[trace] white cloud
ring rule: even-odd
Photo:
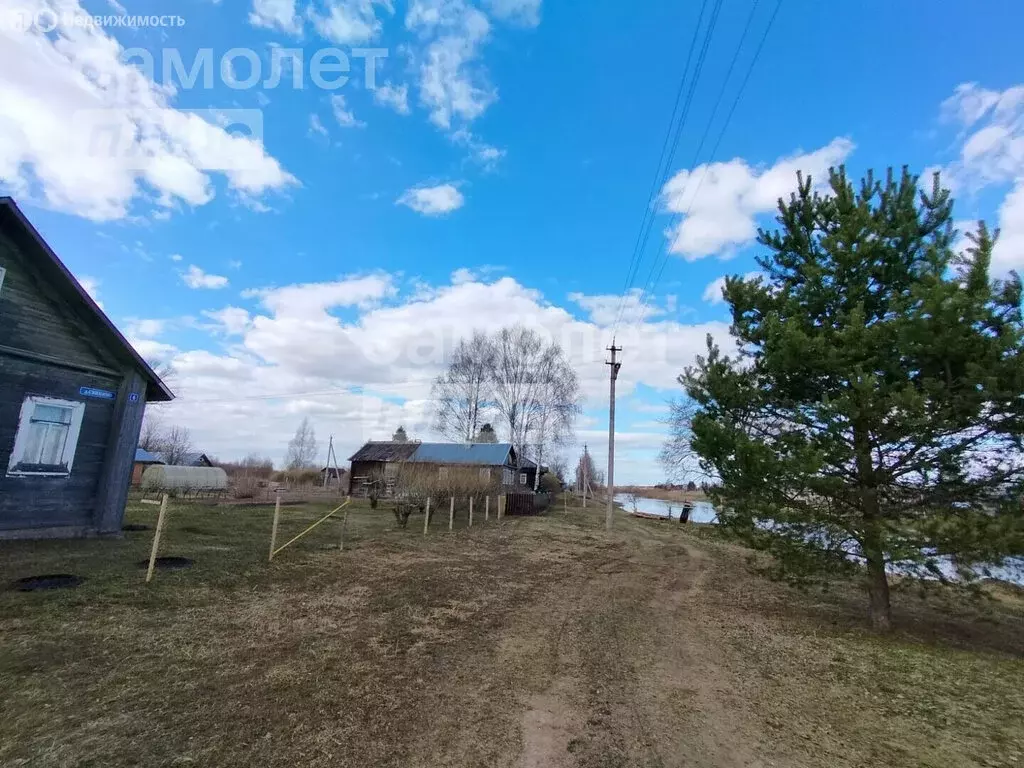
[[[310,116],[310,131],[314,134],[326,137],[329,135],[327,128],[323,124],[317,114],[313,113]]]
[[[159,336],[164,330],[166,326],[166,321],[161,319],[131,319],[126,330],[129,337],[152,337]]]
[[[485,4],[496,18],[532,27],[537,26],[540,22],[540,11],[542,0],[485,0]]]
[[[587,295],[577,292],[568,294],[569,299],[588,311],[590,322],[602,327],[612,327],[622,314],[620,322],[626,325],[640,323],[664,313],[660,308],[653,306],[650,301],[643,302],[641,298],[642,290],[634,287],[624,298],[619,295]]]
[[[304,415],[310,416],[319,435],[335,434],[340,454],[354,450],[366,439],[385,438],[402,422],[414,437],[431,439],[429,387],[456,343],[476,330],[492,332],[515,320],[560,343],[580,376],[582,390],[593,407],[600,408],[607,398],[606,327],[576,319],[571,313],[548,302],[541,293],[507,277],[486,284],[474,279],[402,295],[396,294],[396,277],[379,274],[345,277],[335,281],[264,289],[248,293],[260,300],[260,308],[251,312],[236,307],[203,314],[217,323],[208,329],[218,340],[231,333],[230,344],[222,354],[198,349],[176,351],[170,361],[176,369],[178,400],[165,406],[168,417],[190,429],[201,450],[235,458],[256,449],[281,460],[285,445]],[[619,383],[623,397],[629,397],[639,384],[676,391],[675,377],[703,350],[707,332],[725,341],[727,326],[723,323],[686,325],[666,320],[635,323],[621,328],[618,339],[625,349]],[[627,426],[620,451],[624,466],[661,441],[657,432],[633,434]],[[630,480],[630,471],[623,471],[622,480]],[[599,429],[592,436],[597,449]]]
[[[329,0],[326,4],[327,15],[320,15],[311,7],[309,11],[309,16],[317,30],[322,36],[336,43],[344,45],[358,45],[372,41],[377,38],[382,30],[382,23],[376,14],[376,6],[380,6],[387,13],[393,13],[392,0]]]
[[[185,273],[182,273],[182,280],[189,288],[196,289],[220,289],[226,287],[229,282],[227,277],[205,273],[200,267],[194,265],[190,265]]]
[[[942,118],[947,121],[957,122],[966,127],[971,126],[998,102],[1000,93],[981,88],[978,83],[962,83],[954,89],[954,94],[942,102],[940,108]]]
[[[702,295],[703,300],[713,305],[725,304],[723,293],[726,282],[726,276],[722,276],[715,280],[706,287]],[[744,280],[749,281],[765,275],[758,271],[751,271],[742,276]]]
[[[241,268],[244,263],[240,260],[228,260],[228,267],[236,270]]]
[[[406,14],[406,28],[419,32],[429,42],[419,64],[420,101],[430,112],[430,120],[440,128],[449,129],[454,119],[471,122],[481,115],[497,98],[497,91],[489,82],[484,71],[477,64],[481,47],[490,36],[490,24],[486,15],[463,0],[414,0]]]
[[[204,310],[201,314],[214,321],[211,330],[229,335],[240,335],[249,327],[250,316],[247,310],[237,307],[229,306],[215,311]]]
[[[127,9],[117,0],[106,0],[110,8],[115,11],[122,15],[127,15]]]
[[[459,284],[473,282],[478,279],[476,274],[471,270],[467,268],[459,268],[452,272],[450,277],[452,284],[458,285]]]
[[[178,254],[173,254],[169,257],[171,261],[178,262],[179,262],[183,260],[183,259],[182,255]]]
[[[355,127],[365,127],[365,123],[356,119],[353,112],[347,108],[346,98],[340,94],[334,94],[330,97],[330,101],[333,114],[338,124],[342,127],[348,128]]]
[[[495,147],[480,140],[465,126],[450,134],[451,141],[458,145],[467,147],[469,151],[469,159],[477,163],[486,171],[493,171],[506,154],[506,150]]]
[[[407,115],[411,112],[408,102],[408,87],[405,83],[398,86],[392,85],[389,81],[374,90],[374,100],[380,105],[389,107],[400,114]]]
[[[127,339],[134,349],[145,359],[150,362],[159,361],[168,361],[174,357],[179,351],[174,345],[151,339],[136,338],[129,336]]]
[[[90,276],[84,275],[77,278],[78,282],[85,291],[102,310],[103,302],[99,299],[98,290],[100,282],[97,278]]]
[[[992,269],[997,274],[1004,274],[1012,270],[1021,270],[1024,265],[1024,179],[1018,179],[1017,183],[1001,204],[999,211],[1000,236],[993,250]]]
[[[681,215],[683,219],[667,233],[670,240],[670,251],[689,260],[695,260],[747,244],[756,237],[757,217],[776,209],[778,199],[795,190],[797,170],[811,176],[819,187],[827,184],[828,167],[841,164],[854,148],[854,144],[846,138],[836,138],[826,146],[813,152],[781,158],[771,167],[764,169],[753,168],[741,158],[700,166],[690,171],[679,171],[665,186],[662,192],[663,205],[668,212]]]
[[[297,317],[316,316],[330,308],[339,307],[355,307],[367,308],[375,306],[379,301],[393,294],[395,290],[391,277],[384,273],[358,277],[350,277],[333,282],[300,284],[247,292],[248,296],[259,297],[263,306],[279,316]]]
[[[178,200],[194,207],[209,202],[214,196],[212,174],[224,175],[230,189],[252,197],[297,183],[256,139],[230,134],[215,114],[186,113],[171,106],[172,90],[157,85],[134,66],[120,60],[124,48],[99,26],[62,25],[49,34],[0,24],[0,180],[16,194],[26,197],[41,196],[50,207],[99,221],[125,218],[136,199],[153,200],[165,208],[173,208]],[[43,0],[6,0],[4,12],[28,18],[49,5]],[[77,0],[59,0],[60,14],[87,16]]]
[[[723,291],[726,283],[726,277],[723,276],[716,279],[706,287],[702,295],[702,299],[710,304],[715,305],[724,303]]]
[[[302,31],[302,21],[296,13],[296,0],[253,0],[253,9],[249,16],[249,22],[255,26],[278,30],[294,36],[300,35]]]
[[[955,187],[964,187],[975,191],[992,184],[1014,182],[1024,175],[1024,85],[1014,86],[1002,92],[988,91],[972,83],[959,86],[951,97],[942,104],[941,111],[945,117],[954,116],[965,131],[961,134],[960,157],[945,169],[947,180]]]
[[[984,89],[975,83],[965,83],[956,88],[953,95],[941,104],[941,114],[944,119],[957,122],[961,127],[958,158],[944,169],[943,182],[955,189],[980,190],[993,185],[1011,185],[997,213],[1000,236],[993,251],[992,272],[998,275],[1024,267],[1024,85],[1016,85],[1001,92]]]
[[[435,216],[446,214],[458,209],[464,205],[464,195],[452,184],[443,184],[432,187],[417,187],[406,190],[396,202],[424,215]]]

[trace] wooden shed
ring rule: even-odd
[[[507,443],[458,443],[378,442],[372,441],[365,444],[351,457],[350,494],[365,497],[375,479],[384,484],[382,495],[387,496],[392,493],[394,480],[402,464],[413,464],[436,467],[440,471],[444,468],[474,468],[487,472],[497,485],[510,490],[527,489],[528,474],[517,472],[518,458],[513,446]]]
[[[119,534],[144,410],[147,401],[170,401],[174,396],[85,291],[10,198],[0,197],[0,473],[0,538],[40,538]]]

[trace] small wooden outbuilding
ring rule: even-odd
[[[151,401],[170,401],[174,395],[95,303],[10,198],[0,197],[0,506],[0,538],[39,538],[119,534],[145,405]]]

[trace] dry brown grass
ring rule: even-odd
[[[780,765],[785,766],[1012,766],[1024,759],[1024,604],[1011,589],[989,602],[969,603],[946,592],[925,602],[910,594],[897,597],[895,637],[879,639],[865,628],[861,595],[842,583],[828,594],[803,595],[746,573],[743,552],[692,530],[620,517],[612,535],[602,531],[603,510],[577,510],[482,525],[448,534],[446,514],[424,539],[419,516],[406,531],[396,530],[391,512],[358,506],[350,521],[351,550],[337,552],[338,525],[330,521],[268,566],[269,510],[174,509],[164,552],[193,557],[195,569],[159,575],[147,588],[135,563],[145,557],[151,533],[132,533],[123,541],[3,543],[2,581],[35,573],[71,571],[88,578],[78,591],[0,594],[0,691],[0,766],[26,766],[484,766]],[[286,508],[282,541],[327,511],[321,507]],[[130,510],[134,523],[154,518],[149,507]]]
[[[704,500],[706,496],[702,491],[668,490],[651,486],[616,486],[616,494],[633,494],[639,497],[651,498],[666,501],[678,502]]]

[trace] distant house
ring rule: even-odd
[[[401,465],[410,463],[435,466],[440,470],[455,467],[461,468],[474,467],[486,472],[493,481],[509,490],[532,488],[528,483],[528,473],[517,473],[518,458],[512,445],[507,443],[430,443],[376,442],[372,441],[367,443],[349,459],[351,463],[350,476],[351,480],[350,491],[353,495],[367,495],[371,484],[378,478],[385,482],[385,496],[389,492]]]
[[[143,473],[148,466],[165,463],[158,455],[141,448],[136,448],[131,484],[135,486],[141,485]]]
[[[345,482],[346,470],[342,468],[331,466],[333,467],[323,467],[320,471],[320,478],[321,484],[328,486],[340,486]]]
[[[525,484],[528,488],[533,489],[536,483],[538,466],[536,462],[524,457],[521,461],[519,470],[520,474],[518,480],[521,485]],[[542,466],[540,471],[541,477],[548,472],[548,467]]]
[[[213,465],[211,461],[206,454],[195,452],[190,452],[182,455],[174,465],[179,466],[212,467]],[[159,459],[159,463],[166,464],[170,464],[165,452],[154,452],[154,455]]]
[[[0,538],[38,538],[119,534],[146,402],[172,400],[173,394],[100,309],[9,197],[0,199],[0,473]]]

